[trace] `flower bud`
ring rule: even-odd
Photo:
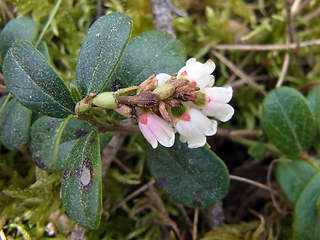
[[[172,85],[168,83],[164,84],[156,88],[156,89],[152,92],[156,94],[158,99],[160,100],[164,100],[170,97],[175,91],[175,87]]]
[[[79,102],[76,104],[75,111],[78,114],[84,113],[90,110],[92,106],[89,104],[81,102]]]
[[[92,101],[93,104],[99,107],[106,109],[114,109],[118,106],[115,98],[112,92],[105,92],[98,94]]]

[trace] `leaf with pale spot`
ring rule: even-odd
[[[99,225],[101,216],[102,198],[101,166],[98,133],[94,131],[81,138],[73,147],[66,161],[66,170],[63,174],[63,178],[61,183],[62,195],[62,201],[66,209],[67,214],[80,226],[91,229],[95,228]]]

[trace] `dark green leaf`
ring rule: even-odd
[[[88,228],[96,228],[99,224],[101,216],[102,197],[101,168],[100,153],[98,135],[96,131],[95,131],[81,138],[74,146],[67,160],[67,169],[64,173],[61,185],[62,191],[62,200],[68,214],[78,225]]]
[[[294,211],[293,231],[293,235],[295,240],[311,240],[320,239],[320,215],[317,210],[316,206],[320,193],[320,172],[311,179],[301,194],[296,203]]]
[[[160,146],[154,150],[149,147],[147,151],[147,159],[149,168],[159,187],[164,189],[173,199],[189,207],[207,207],[212,205],[218,200],[222,199],[227,193],[229,186],[229,178],[228,171],[222,160],[211,151],[204,147],[195,149],[189,149],[186,144],[176,141],[174,146],[171,148],[167,148]]]
[[[123,87],[127,87],[135,85],[138,85],[153,74],[164,73],[171,74],[178,72],[179,69],[185,65],[186,56],[183,45],[169,34],[164,32],[156,31],[151,31],[140,35],[131,41],[130,42],[127,47],[119,65],[111,81],[108,85],[108,92],[112,88],[112,84],[115,79],[119,80]]]
[[[296,159],[297,160],[285,160],[277,165],[275,175],[277,181],[288,200],[293,204],[295,204],[300,194],[303,190],[309,181],[318,171],[311,165],[305,161],[300,160]]]
[[[91,93],[97,93],[103,90],[119,62],[130,36],[131,30],[131,19],[127,16],[120,13],[113,13],[101,17],[92,24],[88,31],[81,48],[76,69],[77,75],[77,82],[79,90],[83,98]]]
[[[3,144],[10,149],[21,149],[21,145],[28,142],[29,136],[29,131],[31,120],[32,111],[28,109],[18,103],[15,99],[11,99],[6,105],[0,115],[0,139]],[[0,109],[3,103],[4,102],[0,103]]]
[[[264,130],[267,135],[276,147],[284,153],[291,156],[295,156],[309,148],[312,144],[315,136],[316,130],[315,120],[310,107],[308,103],[302,94],[295,90],[287,87],[281,87],[269,93],[264,101],[263,106],[262,122]]]
[[[16,41],[7,53],[3,63],[3,69],[5,80],[5,84],[13,95],[20,103],[29,108],[40,113],[53,117],[62,118],[74,113],[74,104],[69,91],[63,81],[53,69],[42,54],[31,44],[25,41]]]
[[[31,128],[31,134],[30,149],[33,155],[33,159],[37,166],[43,169],[46,169],[54,171],[59,171],[63,170],[63,164],[57,166],[57,160],[59,148],[60,141],[62,133],[66,126],[70,118],[64,119],[59,119],[48,117],[42,117],[33,124]]]
[[[32,153],[34,162],[40,168],[52,171],[65,171],[66,160],[76,142],[84,136],[95,129],[87,123],[76,119],[60,119],[48,117],[42,117],[33,124],[31,128],[31,134],[30,149]]]
[[[7,23],[2,31],[1,30],[0,37],[0,52],[3,59],[5,55],[5,54],[14,42],[14,41],[19,39],[24,40],[31,42],[35,39],[37,31],[37,27],[35,22],[30,18],[26,17],[22,17],[20,18],[14,19]]]

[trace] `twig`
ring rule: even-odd
[[[230,179],[239,181],[254,185],[254,186],[264,189],[273,193],[276,195],[280,194],[279,193],[268,186],[265,185],[255,181],[245,178],[233,175],[229,175]]]
[[[271,175],[273,171],[274,165],[279,162],[290,162],[293,160],[285,159],[276,159],[272,161],[268,168],[267,177],[267,184],[271,189]],[[270,195],[274,206],[279,213],[283,215],[287,214],[287,212],[282,210],[279,206],[275,198],[274,192],[270,192]]]
[[[101,156],[101,168],[102,178],[104,178],[105,177],[110,166],[116,154],[120,148],[126,136],[126,134],[122,133],[116,133],[112,138],[111,140],[103,150],[102,149]]]
[[[152,9],[153,15],[153,21],[156,29],[159,30],[168,32],[170,34],[174,37],[175,37],[175,33],[172,26],[172,18],[171,11],[167,3],[167,0],[151,0]]]
[[[134,133],[136,133],[140,132],[139,127],[136,125],[132,125],[114,124],[107,125],[105,124],[101,124],[101,126],[98,126],[98,129],[99,133],[114,132]]]
[[[8,15],[10,19],[14,19],[15,17],[13,13],[9,10],[7,5],[6,4],[3,0],[1,0],[0,3],[1,15],[3,16],[4,22],[8,22],[7,21],[6,15]]]
[[[81,227],[76,224],[75,224],[72,230],[71,234],[68,238],[68,240],[82,240],[84,235],[86,231],[87,230]]]
[[[288,0],[286,2],[286,6],[287,18],[286,16],[287,25],[286,42],[288,43],[292,43],[295,41],[294,37],[294,33],[293,20],[291,12],[291,2],[292,1]],[[290,63],[290,53],[288,52],[286,52],[282,68],[280,76],[276,84],[276,88],[281,87],[283,83],[289,67]],[[297,54],[295,55],[296,57],[298,63],[298,56]]]
[[[259,130],[257,131],[244,129],[242,130],[232,130],[232,131],[228,129],[219,128],[215,136],[218,136],[224,138],[240,138],[249,137],[259,137],[263,135],[263,132]]]
[[[214,49],[219,50],[243,51],[281,51],[296,50],[296,49],[308,47],[320,45],[320,39],[312,39],[314,40],[310,40],[299,43],[296,42],[287,44],[218,44],[213,47]]]
[[[172,0],[165,0],[166,3],[169,9],[179,16],[183,17],[187,15],[181,10],[174,5],[171,1]]]
[[[253,78],[245,73],[234,64],[228,59],[224,56],[218,52],[214,50],[212,50],[212,53],[221,61],[228,67],[237,75],[242,79],[249,85],[259,90],[265,95],[266,93],[264,90],[260,90],[259,86],[256,84]]]
[[[296,0],[296,1],[300,3],[295,3],[292,5],[292,10],[293,16],[295,16],[299,14],[309,5],[312,0],[304,0],[301,4],[300,1],[301,0]]]
[[[203,210],[202,212],[204,216],[206,219],[206,221],[210,228],[212,230],[220,226],[221,226],[225,219],[223,209],[223,204],[221,200],[218,200],[213,206]]]
[[[285,57],[282,68],[280,76],[276,84],[276,88],[281,87],[283,83],[289,66],[290,62],[290,53],[287,52],[285,55]]]
[[[291,11],[293,16],[296,15],[297,10],[298,11],[300,3],[301,3],[301,0],[295,0],[291,7]]]
[[[188,226],[191,227],[192,227],[192,223],[183,205],[174,202],[175,206],[181,211],[185,219]]]
[[[151,186],[155,184],[156,181],[155,180],[151,180],[151,181],[141,187],[134,192],[129,195],[123,200],[112,208],[111,211],[112,212],[113,212],[120,207],[126,203],[126,202],[135,197],[146,190]]]
[[[124,165],[122,161],[116,157],[113,158],[114,163],[118,165],[124,172],[128,174],[132,174],[133,172],[132,170],[125,165]]]
[[[199,214],[199,209],[197,208],[195,208],[194,213],[193,227],[193,231],[192,238],[193,240],[197,240],[197,229]]]
[[[151,185],[148,189],[148,190],[145,194],[148,196],[151,201],[160,211],[161,215],[160,215],[163,220],[163,222],[170,226],[174,231],[176,234],[178,238],[182,240],[181,234],[180,230],[175,222],[169,217],[169,213],[167,211],[163,202],[161,198],[155,189],[153,185]]]
[[[314,18],[319,16],[320,14],[320,6],[316,8],[312,11],[303,17],[303,21],[308,22],[312,20]]]
[[[250,51],[244,59],[239,65],[239,67],[238,65],[239,69],[243,69],[247,64],[252,57],[253,57],[254,53],[253,51]],[[233,73],[230,78],[229,78],[225,84],[225,85],[230,86],[231,83],[235,80],[237,75],[234,73]]]
[[[102,4],[101,0],[97,0],[96,7],[97,5],[96,19],[98,19],[102,14]]]

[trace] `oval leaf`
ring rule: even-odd
[[[127,16],[120,13],[113,13],[101,17],[92,24],[88,31],[81,48],[76,68],[77,76],[77,83],[81,94],[84,97],[91,93],[97,93],[103,90],[115,69],[121,57],[129,39],[131,31],[131,19]]]
[[[294,212],[293,231],[293,235],[295,240],[311,240],[320,239],[320,215],[318,211],[316,206],[320,195],[320,173],[319,173],[313,177],[303,191],[297,201],[295,207]]]
[[[317,170],[311,165],[304,161],[296,159],[297,160],[289,160],[281,162],[277,165],[275,175],[277,181],[288,200],[293,204],[294,204],[310,179],[317,173]]]
[[[0,140],[7,148],[12,149],[16,149],[20,150],[23,143],[27,143],[29,138],[29,133],[30,125],[31,121],[32,111],[19,104],[15,99],[11,99],[6,105],[0,115]],[[1,102],[0,107],[1,108],[3,101]]]
[[[94,131],[81,138],[74,146],[68,157],[66,164],[67,170],[64,172],[61,184],[62,192],[62,201],[69,216],[80,226],[88,228],[96,228],[99,224],[101,216],[102,198],[101,168],[100,153],[98,135],[96,131]]]
[[[25,41],[16,41],[8,51],[3,63],[3,68],[5,83],[13,95],[20,103],[34,111],[53,117],[62,118],[74,113],[74,104],[69,91],[63,81],[53,69],[42,54],[31,44]]]
[[[154,150],[149,147],[147,151],[147,159],[149,168],[159,187],[163,188],[173,199],[189,207],[208,207],[212,205],[218,200],[222,199],[227,193],[229,186],[229,178],[228,171],[222,160],[211,151],[204,147],[195,149],[189,149],[186,144],[176,141],[174,146],[171,148],[165,148],[161,146]]]
[[[5,54],[14,42],[14,41],[19,39],[24,40],[31,42],[35,39],[37,31],[37,27],[35,22],[30,18],[26,17],[22,17],[20,18],[14,19],[7,23],[3,29],[0,34],[0,52],[3,59],[5,55]]]
[[[119,65],[111,81],[108,85],[107,91],[111,91],[113,82],[117,79],[123,87],[129,87],[134,85],[138,85],[153,74],[164,73],[171,74],[178,72],[178,70],[185,65],[186,56],[184,46],[177,40],[167,33],[158,31],[151,31],[140,35],[131,41],[126,49]]]
[[[295,90],[287,87],[281,87],[269,93],[264,101],[263,106],[262,122],[263,128],[270,140],[274,143],[276,147],[284,153],[291,156],[295,156],[309,148],[312,144],[315,136],[316,130],[315,120],[310,107],[308,103],[302,94]]]

